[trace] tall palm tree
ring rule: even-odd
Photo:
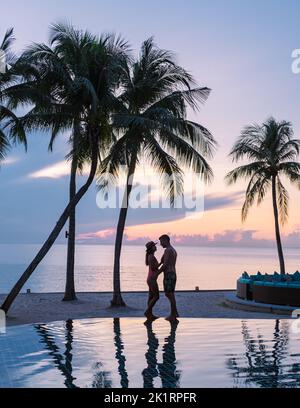
[[[30,49],[23,57],[32,64],[38,64],[42,73],[35,85],[44,94],[51,96],[41,103],[40,99],[33,110],[24,119],[32,127],[44,129],[46,127],[51,128],[52,132],[49,148],[51,151],[58,133],[71,130],[70,142],[72,146],[71,151],[67,158],[71,160],[71,170],[69,188],[69,200],[72,201],[76,193],[76,174],[82,170],[85,161],[89,159],[88,143],[85,142],[83,122],[86,115],[86,107],[89,97],[95,103],[96,92],[91,88],[91,84],[85,81],[91,67],[87,66],[88,60],[92,55],[91,64],[93,60],[93,49],[97,41],[96,37],[87,32],[81,32],[68,25],[57,24],[51,28],[50,47],[41,44]],[[75,207],[71,210],[69,218],[66,283],[65,292],[63,300],[68,301],[76,299],[74,272],[75,255],[76,212]],[[103,42],[110,39],[102,37]],[[102,151],[99,145],[99,153]],[[101,142],[105,141],[102,136]]]
[[[73,363],[72,365],[73,355],[72,351],[73,347],[73,323],[71,319],[66,322],[65,350],[63,354],[60,351],[59,347],[56,343],[54,333],[51,332],[51,328],[46,325],[38,324],[34,326],[41,339],[41,343],[45,345],[45,347],[48,351],[49,355],[52,359],[55,365],[64,377],[64,384],[66,388],[78,388],[75,384],[76,379],[73,375]]]
[[[129,380],[127,371],[126,366],[126,356],[122,353],[124,353],[124,344],[122,338],[121,328],[120,323],[120,318],[114,318],[113,321],[114,339],[114,343],[116,352],[115,353],[115,357],[118,363],[118,370],[120,377],[120,384],[122,388],[128,388],[129,386]]]
[[[226,178],[228,184],[233,184],[241,179],[250,180],[247,187],[245,201],[242,210],[242,221],[246,220],[249,210],[257,199],[257,206],[263,201],[270,188],[272,192],[272,196],[276,238],[281,274],[285,274],[285,264],[280,232],[280,221],[282,225],[288,220],[288,212],[289,196],[287,191],[282,182],[282,176],[288,178],[291,183],[296,184],[300,189],[300,164],[296,161],[299,155],[300,149],[300,139],[293,139],[293,131],[291,123],[284,121],[278,122],[272,117],[260,126],[256,124],[245,127],[233,148],[230,154],[234,162],[247,158],[251,162],[238,167],[229,173]]]
[[[17,71],[14,66],[16,59],[11,50],[14,40],[13,29],[9,28],[6,32],[2,41],[0,44],[1,57],[0,84],[0,164],[5,158],[11,144],[16,142],[24,144],[26,148],[26,138],[24,130],[18,118],[12,109],[8,105],[9,89],[16,80],[18,76]],[[14,125],[15,132],[13,136],[10,133],[10,125]]]
[[[212,177],[212,171],[205,158],[211,157],[216,143],[209,131],[199,124],[188,120],[186,114],[187,105],[196,110],[199,102],[204,102],[209,94],[210,89],[193,87],[194,83],[192,77],[182,68],[175,64],[173,55],[169,52],[156,47],[151,37],[143,43],[138,60],[133,64],[128,64],[124,68],[123,90],[119,97],[121,104],[119,112],[113,115],[113,127],[119,130],[119,137],[104,160],[99,175],[99,184],[103,186],[117,178],[121,167],[125,164],[127,168],[127,176],[126,187],[117,227],[114,258],[113,281],[114,296],[111,302],[112,306],[125,306],[121,295],[120,278],[120,257],[123,237],[134,173],[138,164],[143,160],[147,160],[161,176],[166,175],[170,176],[170,182],[164,186],[173,204],[175,196],[182,193],[182,186],[183,180],[181,166],[191,168],[206,181],[210,181]]]
[[[41,101],[40,94],[34,108],[23,119],[28,128],[45,129],[50,128],[52,132],[48,150],[53,150],[53,145],[58,134],[67,130],[71,132],[70,140],[71,151],[67,158],[71,160],[71,170],[69,188],[69,202],[76,196],[76,177],[78,170],[83,168],[82,154],[88,155],[88,152],[80,151],[83,130],[82,125],[83,114],[85,107],[85,101],[80,98],[83,90],[80,82],[86,73],[86,62],[87,54],[96,41],[95,37],[87,32],[81,32],[68,25],[57,24],[51,27],[50,46],[42,44],[34,46],[23,55],[23,60],[36,67],[34,74],[35,82],[31,86],[42,94],[49,96]],[[66,285],[63,300],[68,301],[76,299],[74,270],[75,256],[76,207],[70,211],[68,235]],[[89,147],[85,143],[85,148]]]
[[[80,139],[78,145],[83,146],[84,156],[89,159],[90,167],[89,174],[86,181],[69,202],[52,231],[36,256],[17,282],[5,300],[1,308],[6,312],[26,282],[50,249],[78,203],[92,184],[100,158],[99,150],[112,136],[110,117],[116,106],[115,92],[120,80],[120,69],[128,57],[128,46],[123,40],[109,35],[98,38],[64,25],[59,24],[54,27],[51,42],[57,44],[57,48],[54,50],[44,44],[32,46],[23,56],[26,65],[34,65],[39,72],[37,81],[34,77],[30,86],[40,86],[42,90],[51,90],[50,96],[51,102],[39,98],[38,102],[22,120],[22,122],[28,131],[36,129],[47,130],[51,129],[54,135],[63,129],[77,128],[77,120],[80,124]],[[82,68],[78,71],[73,70],[72,60],[63,60],[66,69],[62,72],[61,64],[56,61],[63,53],[64,41],[68,31],[72,31],[75,37],[89,37],[83,54],[78,49],[77,62]],[[66,88],[66,83],[69,79],[64,76],[67,71],[74,82],[72,88]],[[77,140],[77,133],[73,131],[73,136]],[[72,44],[68,43],[71,49]]]
[[[274,324],[274,329],[273,336],[266,339],[260,332],[256,335],[252,334],[246,321],[242,322],[242,332],[245,351],[242,355],[237,355],[229,358],[226,363],[227,368],[231,371],[234,381],[234,388],[243,388],[257,386],[263,388],[283,388],[287,383],[289,387],[295,387],[299,386],[299,380],[298,375],[294,373],[299,371],[299,363],[296,362],[294,367],[285,360],[289,355],[288,349],[289,347],[289,325],[288,321],[280,320],[276,320]],[[245,364],[241,364],[244,360]]]

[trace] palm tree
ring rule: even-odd
[[[25,125],[30,128],[34,127],[38,129],[50,128],[52,132],[49,148],[52,152],[55,140],[58,134],[67,130],[71,130],[70,142],[72,149],[67,158],[71,160],[71,170],[69,188],[69,202],[76,196],[76,177],[78,170],[82,170],[83,165],[82,154],[87,155],[80,147],[83,130],[81,121],[85,107],[84,102],[79,96],[82,91],[79,84],[85,74],[86,55],[89,49],[96,42],[96,38],[87,32],[79,32],[70,26],[58,24],[51,27],[50,44],[49,48],[45,44],[36,45],[27,51],[23,56],[23,60],[38,68],[34,74],[36,82],[30,85],[44,95],[49,95],[49,98],[45,98],[41,104],[40,94],[34,109],[24,117]],[[74,272],[75,252],[76,211],[75,207],[71,210],[69,220],[67,262],[66,283],[65,292],[63,300],[68,301],[76,299]],[[35,74],[38,69],[38,75]]]
[[[71,170],[69,188],[69,202],[76,196],[76,176],[78,171],[82,171],[83,165],[89,158],[88,144],[85,140],[83,124],[88,94],[91,90],[89,83],[84,83],[88,68],[87,63],[88,54],[97,41],[96,37],[87,32],[81,32],[68,25],[57,24],[51,28],[50,48],[42,44],[34,47],[25,53],[26,61],[39,65],[42,72],[42,78],[36,82],[36,86],[45,94],[52,96],[42,104],[38,103],[32,112],[24,118],[26,123],[29,121],[30,127],[40,128],[51,127],[52,134],[49,146],[50,151],[59,132],[71,129],[70,143],[72,147],[71,152],[67,157],[71,162]],[[75,207],[71,210],[69,220],[67,262],[66,283],[65,292],[63,300],[68,301],[76,299],[74,272],[75,255],[76,212]],[[103,38],[104,43],[107,40]]]
[[[129,386],[129,382],[128,375],[126,367],[126,356],[123,354],[124,350],[124,344],[122,338],[121,328],[120,323],[120,318],[114,318],[113,321],[114,339],[115,351],[115,357],[118,363],[118,370],[120,377],[120,384],[122,388],[128,388]]]
[[[45,345],[45,347],[48,351],[49,356],[51,357],[55,365],[61,373],[65,379],[64,383],[66,388],[78,388],[74,383],[76,379],[73,375],[73,363],[72,365],[73,355],[72,351],[73,347],[73,324],[72,320],[66,321],[65,352],[62,354],[55,340],[55,335],[51,332],[51,328],[46,325],[38,324],[34,326],[41,339],[41,343]]]
[[[121,104],[119,111],[113,117],[113,127],[119,130],[120,136],[103,162],[99,176],[98,183],[103,186],[116,179],[123,165],[127,165],[127,176],[126,187],[117,227],[114,258],[113,281],[114,296],[111,302],[112,306],[125,306],[121,295],[120,280],[120,259],[123,236],[134,175],[137,166],[143,159],[148,160],[160,176],[166,175],[170,176],[170,182],[164,185],[172,204],[176,195],[181,194],[183,180],[180,165],[191,168],[206,181],[210,181],[212,177],[212,171],[205,158],[211,157],[215,145],[215,141],[207,129],[197,123],[187,120],[186,115],[187,104],[195,110],[200,102],[204,102],[209,94],[209,88],[191,88],[194,84],[192,77],[182,68],[175,64],[173,56],[170,52],[158,49],[151,38],[143,43],[139,59],[132,65],[127,64],[124,68],[123,90],[119,97]]]
[[[7,30],[0,45],[1,56],[0,54],[1,61],[0,61],[2,69],[0,71],[0,163],[4,160],[12,142],[15,143],[17,142],[26,145],[26,138],[24,130],[18,118],[8,105],[9,88],[15,81],[17,77],[17,73],[14,64],[16,59],[12,53],[11,48],[14,41],[13,28]],[[14,135],[10,135],[10,125],[14,125],[15,131]]]
[[[29,87],[39,87],[43,90],[51,90],[50,97],[45,100],[38,98],[38,103],[22,118],[22,122],[28,131],[36,129],[47,130],[52,130],[52,137],[64,129],[81,129],[79,138],[77,142],[77,133],[73,131],[73,136],[80,147],[75,153],[77,161],[78,153],[84,152],[83,157],[88,159],[90,166],[89,174],[84,184],[70,200],[52,231],[36,256],[17,282],[5,300],[1,308],[6,312],[26,282],[50,249],[78,203],[92,184],[100,158],[99,152],[112,136],[110,121],[111,112],[115,109],[116,101],[115,92],[120,80],[120,69],[128,57],[128,46],[122,39],[109,35],[98,38],[64,25],[59,24],[54,26],[51,42],[57,46],[54,50],[44,44],[32,46],[23,56],[26,65],[34,65],[38,71],[37,80],[34,76]],[[67,42],[70,49],[72,45],[67,37],[70,31],[75,38],[88,38],[84,52],[80,53],[76,43],[73,48],[78,51],[77,60],[61,60],[65,65],[64,72],[58,59],[63,55],[63,48]],[[73,88],[65,75],[67,71],[73,82]],[[80,69],[74,71],[72,63],[80,65]]]
[[[280,232],[280,221],[282,225],[288,220],[288,210],[289,196],[287,191],[282,182],[282,176],[286,177],[293,183],[300,187],[300,164],[296,161],[300,150],[300,140],[293,138],[293,131],[291,123],[284,121],[278,122],[272,117],[260,126],[256,124],[245,127],[233,148],[230,154],[235,162],[245,158],[249,160],[250,163],[240,166],[229,173],[226,178],[228,184],[234,184],[240,179],[249,179],[249,183],[247,187],[245,201],[242,210],[242,221],[246,220],[249,210],[256,200],[258,205],[262,202],[271,187],[272,196],[276,238],[281,274],[285,275],[285,265]]]
[[[271,337],[265,338],[260,332],[256,335],[252,334],[246,321],[242,322],[242,330],[243,340],[245,347],[245,352],[241,354],[229,358],[226,363],[227,368],[231,370],[234,381],[234,388],[243,388],[257,386],[263,388],[282,388],[286,383],[290,387],[295,387],[299,386],[299,377],[294,373],[299,371],[299,365],[296,360],[294,367],[285,360],[289,354],[289,325],[288,321],[282,320],[276,320],[272,339]],[[240,364],[244,360],[246,364]]]

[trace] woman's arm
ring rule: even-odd
[[[163,257],[162,258],[161,265],[158,271],[159,274],[168,270],[169,260],[170,256],[170,252],[168,248],[167,248],[164,253]]]
[[[152,270],[157,272],[158,270],[159,265],[157,260],[155,256],[151,254],[151,256],[150,254],[148,258],[149,266],[150,266]]]

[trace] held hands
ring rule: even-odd
[[[162,264],[161,262],[159,265],[159,268],[157,270],[157,277],[162,273],[162,269],[160,267]]]

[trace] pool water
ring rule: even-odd
[[[118,318],[114,319],[89,319],[12,327],[8,327],[6,334],[0,334],[0,387],[89,387],[98,388],[123,387],[167,388],[193,387],[300,387],[300,334],[292,326],[295,320],[247,320],[243,321],[235,319],[180,319],[179,325],[172,325],[163,319],[159,319],[149,326],[143,324],[144,320],[139,318]]]

